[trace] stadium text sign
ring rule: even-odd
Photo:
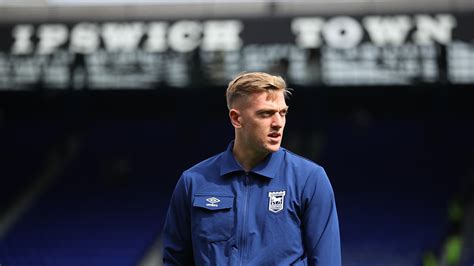
[[[244,19],[149,21],[86,22],[24,23],[12,25],[0,25],[0,35],[3,40],[0,44],[0,90],[32,90],[39,87],[49,89],[155,89],[163,86],[204,88],[224,85],[240,71],[266,71],[282,75],[292,84],[306,86],[324,85],[328,86],[409,85],[420,83],[433,83],[474,84],[474,37],[470,26],[474,23],[472,16],[457,14],[401,14],[397,15],[373,15],[361,17],[342,16],[274,17],[265,17],[257,19]]]
[[[114,23],[110,22],[102,23],[77,23],[70,28],[65,24],[43,24],[36,26],[29,24],[16,25],[12,31],[14,39],[11,49],[12,54],[28,54],[34,52],[41,54],[51,54],[68,43],[68,47],[71,52],[83,53],[87,54],[95,52],[100,48],[102,43],[105,50],[110,52],[125,51],[133,51],[141,47],[148,52],[164,52],[169,49],[179,52],[190,52],[199,47],[204,51],[236,51],[242,47],[243,41],[239,36],[243,29],[244,25],[240,20],[211,20],[202,22],[189,20],[181,20],[173,23],[163,22],[134,22]],[[291,27],[297,46],[301,48],[319,48],[323,43],[330,47],[343,49],[354,48],[362,42],[365,30],[371,42],[379,46],[388,45],[399,46],[407,40],[410,33],[415,44],[426,45],[435,42],[447,44],[451,41],[453,29],[456,25],[456,20],[454,16],[445,14],[436,16],[418,15],[411,17],[405,15],[391,16],[366,16],[360,22],[354,18],[346,16],[338,16],[328,19],[317,17],[294,18],[291,22]],[[38,38],[37,48],[32,40],[34,36]]]

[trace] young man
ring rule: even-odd
[[[280,147],[288,109],[284,99],[289,93],[283,78],[263,73],[255,72],[241,74],[229,83],[226,95],[230,120],[235,130],[235,138],[225,151],[194,166],[183,173],[177,184],[172,197],[164,228],[163,249],[163,260],[165,265],[301,265],[341,266],[339,227],[333,191],[327,176],[322,167],[285,149]]]

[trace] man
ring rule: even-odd
[[[327,176],[322,167],[287,150],[280,147],[288,109],[284,99],[289,93],[283,78],[263,73],[255,72],[241,74],[228,84],[226,96],[230,120],[235,130],[235,138],[225,151],[198,164],[184,172],[178,182],[172,197],[164,228],[163,249],[163,260],[165,265],[301,265],[341,266],[339,228],[333,191]]]

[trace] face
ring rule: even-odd
[[[236,108],[239,115],[239,127],[237,133],[244,148],[258,154],[263,154],[277,151],[280,147],[283,135],[283,132],[286,121],[286,115],[289,107],[286,105],[283,91],[270,94],[266,92],[252,94],[247,98],[242,100],[241,108]]]

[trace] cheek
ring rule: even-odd
[[[270,123],[266,123],[268,124],[261,124],[257,126],[259,127],[256,127],[256,131],[258,135],[259,134],[262,138],[266,137],[269,132],[271,128],[271,127]]]
[[[262,137],[265,133],[266,132],[264,128],[261,124],[257,123],[251,123],[253,124],[248,124],[247,133],[255,138],[257,138]]]

